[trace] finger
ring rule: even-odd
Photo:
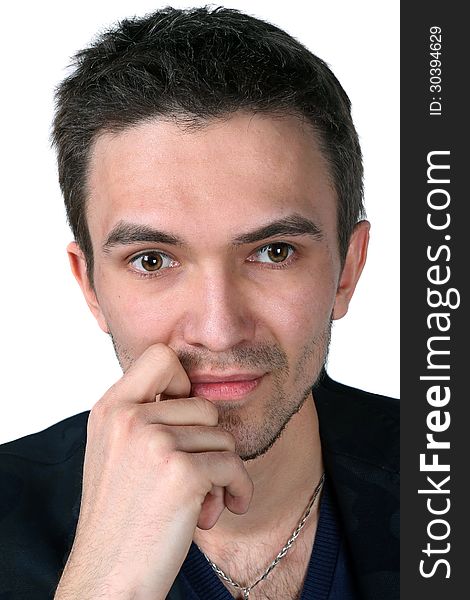
[[[215,486],[211,490],[206,496],[202,506],[197,525],[201,529],[206,530],[210,529],[215,525],[225,508],[224,493],[224,488]]]
[[[219,413],[215,405],[206,399],[199,397],[174,399],[155,403],[147,403],[135,408],[142,414],[142,418],[145,422],[150,423],[166,425],[182,426],[187,425],[218,426]]]
[[[165,393],[172,396],[183,397],[188,397],[191,389],[191,383],[175,352],[168,346],[160,343],[151,346],[145,350],[139,358],[113,387],[107,395],[112,396],[114,402],[154,402],[160,394]]]
[[[191,453],[222,452],[235,452],[235,441],[233,436],[224,429],[213,427],[187,426],[163,426],[159,424],[155,428],[155,439],[158,437],[157,445],[163,447],[167,450],[173,450]]]
[[[232,512],[238,514],[244,514],[248,509],[253,493],[254,486],[242,461],[237,455],[232,452],[209,452],[205,453],[192,454],[193,460],[200,463],[199,467],[204,474],[213,485],[226,488],[226,506]]]
[[[247,498],[242,496],[233,496],[225,487],[224,494],[224,503],[227,508],[231,512],[235,514],[245,514],[248,510],[251,499],[247,500]]]

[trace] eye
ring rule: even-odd
[[[176,266],[178,263],[164,253],[157,251],[150,251],[139,254],[130,260],[130,264],[140,273],[145,274],[150,274],[169,268]]]
[[[276,243],[272,243],[264,246],[255,252],[254,257],[259,256],[258,261],[253,258],[247,259],[253,262],[259,262],[275,264],[281,264],[286,262],[295,253],[295,248],[291,245],[284,242],[280,242]]]

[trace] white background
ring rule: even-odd
[[[168,2],[133,0],[63,2],[32,0],[8,4],[2,9],[1,62],[2,169],[1,188],[1,353],[0,395],[1,399],[0,443],[42,429],[63,418],[90,408],[121,374],[108,337],[96,325],[69,270],[64,246],[71,240],[56,176],[55,158],[48,141],[53,110],[53,89],[64,75],[70,56],[90,41],[99,30],[126,16],[142,15],[168,4],[178,7],[202,5],[206,2]],[[368,0],[319,2],[304,0],[281,2],[235,0],[221,3],[265,19],[285,29],[328,63],[352,99],[354,120],[360,136],[365,160],[366,209],[372,225],[368,263],[347,316],[334,325],[328,372],[333,378],[369,391],[398,397],[399,391],[399,3]]]

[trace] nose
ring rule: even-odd
[[[249,282],[228,267],[212,267],[201,271],[194,279],[189,287],[187,300],[188,306],[183,325],[185,343],[194,346],[203,347],[213,352],[221,352],[226,351],[242,343],[253,339],[255,332],[255,321],[253,313],[254,298],[250,298]]]

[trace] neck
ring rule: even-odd
[[[254,491],[250,507],[245,515],[236,515],[227,510],[223,512],[215,526],[211,530],[203,531],[196,529],[194,540],[201,548],[218,540],[230,539],[234,541],[240,539],[258,538],[278,530],[281,536],[289,535],[302,515],[323,472],[323,468],[317,414],[311,395],[297,414],[293,416],[280,438],[263,456],[245,463],[246,468],[254,484]]]

